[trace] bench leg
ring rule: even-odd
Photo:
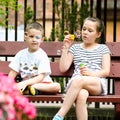
[[[115,107],[115,120],[120,120],[120,104],[116,104]]]

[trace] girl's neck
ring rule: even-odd
[[[88,49],[89,50],[90,49],[94,49],[97,45],[98,47],[98,43],[87,44],[83,43],[82,46],[84,49]]]

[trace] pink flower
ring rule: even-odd
[[[3,114],[3,112],[1,108],[0,110],[0,118],[2,118]]]
[[[28,106],[24,108],[24,112],[29,115],[29,116],[31,119],[35,118],[36,114],[36,109],[32,107],[34,106],[31,104],[28,108]]]
[[[7,76],[2,73],[0,73],[0,119],[11,120],[21,120],[23,116],[26,116],[28,120],[34,119],[36,116],[36,109],[34,105],[29,102],[28,98],[24,97],[26,96],[21,95],[19,91],[18,90],[17,86],[13,79]],[[4,114],[5,113],[7,114]]]

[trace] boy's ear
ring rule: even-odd
[[[24,32],[24,36],[27,36],[28,34],[28,32]]]
[[[26,41],[28,34],[28,32],[24,32],[24,40]]]

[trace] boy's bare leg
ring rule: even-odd
[[[43,92],[56,93],[60,91],[61,89],[60,84],[58,83],[37,83],[39,84],[35,84],[31,86],[31,87],[35,88],[40,91]]]

